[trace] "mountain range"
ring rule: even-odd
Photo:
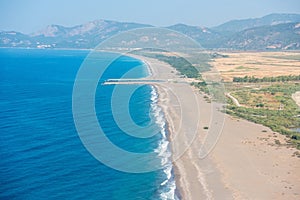
[[[300,50],[300,14],[271,14],[260,18],[237,20],[230,21],[215,27],[208,28],[208,27],[191,26],[184,24],[177,24],[165,28],[171,29],[187,35],[200,43],[204,48],[213,49],[253,50]],[[14,31],[0,31],[0,47],[44,48],[73,48],[78,49],[89,48],[93,48],[101,42],[110,37],[120,32],[138,28],[151,27],[151,25],[145,24],[132,23],[103,20],[97,20],[73,27],[66,27],[58,25],[51,25],[40,31],[30,34],[25,34]]]

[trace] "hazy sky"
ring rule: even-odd
[[[14,30],[29,33],[39,30],[50,24],[57,24],[67,26],[73,26],[97,19],[103,19],[151,24],[157,26],[166,26],[178,23],[183,23],[200,26],[215,26],[229,20],[236,19],[260,17],[272,13],[300,13],[300,0],[117,0],[23,0],[0,0],[0,30]]]

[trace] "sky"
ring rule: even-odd
[[[275,13],[296,13],[300,14],[300,5],[299,0],[205,0],[0,0],[0,30],[13,30],[25,33],[31,33],[43,29],[48,25],[55,24],[66,26],[74,26],[98,19],[102,19],[113,20],[123,22],[134,22],[148,24],[161,27],[181,23],[198,26],[213,27],[230,20],[261,17],[268,14]]]

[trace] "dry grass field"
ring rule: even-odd
[[[224,58],[216,58],[209,64],[211,65],[220,72],[222,77],[224,81],[232,81],[233,77],[254,76],[258,78],[267,77],[272,77],[286,75],[300,75],[300,52],[224,52],[220,54],[229,56]]]
[[[279,99],[275,98],[282,95],[283,97],[283,93],[281,92],[275,93],[273,94],[262,91],[240,90],[242,91],[237,91],[232,93],[233,96],[236,97],[241,105],[241,106],[251,108],[257,109],[261,109],[263,107],[264,109],[277,110],[279,109],[281,104]]]

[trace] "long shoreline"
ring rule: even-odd
[[[201,171],[207,168],[213,169],[217,172],[212,175],[211,179],[217,180],[215,186],[219,188],[217,196],[224,197],[231,196],[226,188],[221,183],[220,175],[209,159],[207,159],[200,164],[199,162],[197,145],[199,144],[199,136],[196,134],[195,142],[187,138],[190,136],[184,132],[188,132],[188,121],[192,118],[196,120],[194,124],[197,125],[197,113],[191,116],[188,116],[183,120],[180,115],[183,114],[178,108],[189,111],[191,111],[185,114],[190,115],[194,109],[193,103],[194,104],[198,102],[190,100],[194,98],[194,91],[188,83],[178,83],[167,82],[163,83],[154,83],[150,85],[153,85],[157,91],[159,96],[158,101],[158,105],[162,108],[167,123],[168,131],[168,137],[170,144],[173,158],[172,160],[175,177],[176,187],[176,192],[178,192],[181,199],[211,199],[212,195],[207,183],[204,173]],[[175,69],[168,64],[159,61],[155,59],[138,56],[131,56],[141,60],[148,66],[151,75],[147,78],[156,79],[175,79],[173,80],[181,79],[177,74]],[[191,142],[193,143],[187,145],[187,143]],[[195,127],[196,132],[198,127]],[[179,102],[182,105],[178,105]]]
[[[165,122],[166,120],[167,138],[168,140],[170,145],[171,153],[173,153],[172,150],[171,133],[172,135],[172,123],[170,123],[172,120],[166,109],[166,107],[162,101],[163,95],[167,94],[164,92],[159,84],[151,83],[151,84],[157,92],[158,96],[157,104],[162,110],[164,114]],[[159,69],[154,67],[156,64],[152,62],[157,62],[157,60],[142,56],[131,54],[128,55],[143,62],[145,64],[148,71],[148,75],[144,78],[152,79],[159,78],[161,78],[157,71]],[[184,195],[183,194],[185,193],[180,183],[181,175],[176,163],[171,160],[172,164],[173,175],[174,175],[176,187],[175,192],[175,196],[180,199],[186,199]],[[159,62],[161,67],[161,64],[166,65],[163,67],[171,67],[164,63]],[[173,70],[175,69],[170,68]],[[162,77],[165,78],[167,77]]]
[[[300,159],[294,155],[296,149],[288,147],[285,136],[275,133],[268,128],[258,124],[235,118],[225,115],[225,123],[220,137],[217,144],[213,150],[208,156],[203,159],[199,159],[199,152],[205,132],[203,126],[211,126],[210,117],[214,111],[211,108],[211,104],[206,102],[202,96],[188,84],[164,82],[152,84],[157,90],[159,96],[158,101],[159,106],[163,109],[169,129],[169,139],[173,156],[178,155],[178,151],[182,151],[182,148],[188,140],[187,134],[189,123],[199,117],[200,125],[197,130],[198,134],[180,157],[173,158],[176,185],[182,199],[283,199],[299,199],[300,195]],[[151,71],[151,79],[177,79],[176,70],[169,65],[154,59],[134,55],[134,57],[143,61],[147,64]],[[188,100],[195,95],[198,100],[197,103],[201,110],[201,115],[197,117],[193,113],[191,104],[196,103]],[[179,106],[182,111],[187,110],[188,115],[180,117]],[[178,105],[178,98],[182,100],[181,105]],[[277,139],[281,145],[275,144]]]
[[[163,114],[164,112],[164,117],[166,121],[167,135],[168,140],[170,145],[171,153],[172,151],[172,146],[171,139],[172,129],[170,116],[165,108],[165,107],[162,101],[162,94],[166,95],[166,94],[158,84],[151,84],[155,89],[158,95],[158,99],[157,103],[160,108],[162,108]],[[184,192],[179,180],[181,179],[180,171],[179,170],[176,164],[176,162],[171,161],[173,166],[172,167],[175,179],[176,188],[175,191],[175,196],[180,199],[185,199]],[[142,61],[146,65],[149,75],[145,78],[153,79],[157,78],[157,69],[152,68],[154,67],[153,60],[152,60],[146,57],[133,55],[129,55],[131,56]]]

